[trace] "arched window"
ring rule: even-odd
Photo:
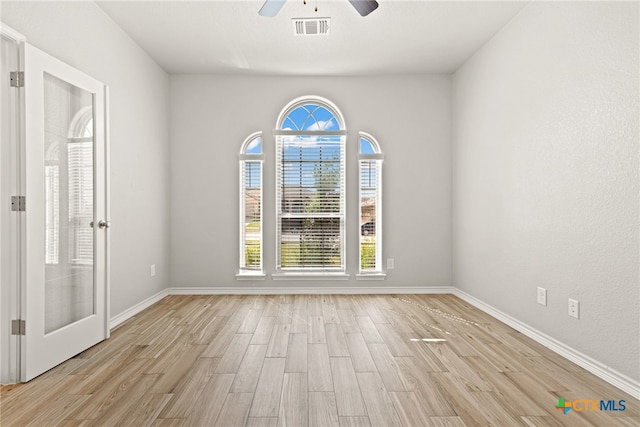
[[[239,158],[240,164],[240,270],[238,277],[262,275],[263,271],[263,221],[262,208],[263,186],[262,165],[263,161],[261,132],[256,132],[245,139],[241,147]]]
[[[276,127],[276,198],[277,220],[277,272],[297,272],[343,273],[345,269],[345,149],[346,133],[344,121],[340,112],[332,103],[322,98],[310,96],[295,99],[283,109],[278,119]]]
[[[381,207],[382,187],[382,166],[383,156],[378,143],[372,136],[360,131],[359,172],[359,200],[360,222],[359,242],[360,260],[360,273],[364,274],[371,273],[382,273],[382,211]]]

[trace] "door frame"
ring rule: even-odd
[[[11,225],[15,232],[15,244],[18,249],[16,259],[1,259],[0,271],[10,270],[12,280],[0,283],[0,292],[2,299],[0,306],[0,344],[8,343],[7,357],[0,357],[0,384],[10,384],[26,381],[25,350],[26,336],[11,335],[11,321],[15,319],[24,319],[26,304],[27,251],[26,220],[24,213],[16,212]],[[17,155],[15,168],[7,173],[17,184],[11,188],[11,194],[0,194],[0,203],[8,203],[11,195],[26,195],[26,122],[25,89],[16,87],[16,100],[12,107],[15,114],[16,138],[13,142]],[[108,221],[110,217],[110,144],[109,87],[103,84],[104,90],[104,161],[103,165],[104,175],[104,219]],[[110,335],[111,325],[110,310],[110,280],[111,276],[110,265],[110,232],[105,229],[104,236],[105,264],[103,274],[105,283],[104,294],[104,308],[105,318],[103,334],[106,340]],[[17,71],[25,71],[25,51],[26,37],[0,21],[0,34],[16,43],[18,47],[19,65]],[[27,324],[27,334],[29,329]]]
[[[17,250],[9,257],[4,257],[1,261],[0,270],[7,273],[2,276],[9,279],[4,281],[0,280],[0,292],[2,296],[0,308],[0,342],[4,347],[1,354],[5,357],[0,357],[0,383],[5,385],[21,381],[21,356],[20,352],[21,344],[20,336],[11,334],[11,320],[16,319],[21,319],[22,264],[25,254],[24,217],[17,212],[11,212],[8,228],[12,229],[9,238],[11,246]],[[3,206],[9,203],[11,196],[24,194],[24,128],[24,88],[11,88],[11,111],[10,116],[11,136],[8,149],[15,160],[9,170],[3,171],[0,180],[6,179],[12,182],[10,188],[3,186],[9,193],[3,191],[0,195]],[[0,21],[0,35],[14,43],[17,49],[18,59],[16,69],[11,71],[24,71],[24,46],[26,39],[23,35]],[[4,80],[9,76],[2,76]]]

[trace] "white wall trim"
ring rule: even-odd
[[[2,22],[0,22],[0,34],[13,40],[19,43],[22,42],[26,42],[26,37],[17,31]]]
[[[142,311],[163,299],[165,297],[169,295],[168,289],[165,289],[135,305],[130,308],[111,318],[109,326],[111,330],[112,330],[118,326]]]
[[[332,287],[291,286],[283,287],[253,287],[231,286],[229,287],[173,287],[168,289],[168,295],[264,295],[287,294],[449,294],[453,293],[453,288],[448,286],[434,287]]]
[[[507,314],[456,288],[452,288],[454,295],[518,331],[561,356],[575,363],[603,380],[638,399],[640,399],[640,382],[618,372],[590,357],[543,333]]]

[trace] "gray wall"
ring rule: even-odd
[[[168,113],[168,75],[92,2],[2,2],[0,16],[3,22],[23,34],[29,43],[105,83],[110,87],[110,115],[111,219],[111,316],[116,315],[168,287],[169,222]],[[157,267],[157,275],[150,278],[150,266],[154,262]]]
[[[530,4],[460,69],[453,77],[453,234],[454,286],[636,381],[640,379],[639,276],[638,74],[638,3],[564,2]],[[580,300],[580,320],[567,316],[567,298]],[[536,286],[548,288],[548,306],[536,305]]]
[[[358,131],[370,132],[379,142],[385,155],[383,170],[383,213],[384,235],[383,258],[394,257],[396,266],[384,282],[363,282],[351,277],[351,283],[333,282],[328,286],[348,286],[423,287],[451,285],[450,231],[450,76],[416,76],[341,78],[309,78],[206,76],[171,76],[171,171],[172,175],[171,204],[171,285],[179,287],[276,286],[325,286],[323,282],[273,282],[271,278],[259,283],[237,282],[239,218],[238,209],[238,155],[241,143],[251,132],[262,131],[266,158],[264,170],[265,271],[273,274],[275,267],[275,205],[274,196],[275,174],[275,153],[273,131],[278,115],[288,102],[300,96],[312,94],[326,97],[341,109],[347,125],[347,269],[349,273],[358,273],[358,177],[357,173]]]

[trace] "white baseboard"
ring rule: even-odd
[[[311,286],[297,287],[288,286],[278,287],[251,287],[234,286],[230,287],[173,287],[168,289],[169,295],[269,295],[292,294],[449,294],[453,293],[453,288],[445,286],[441,287],[335,287],[315,287]]]
[[[453,294],[477,308],[511,327],[563,357],[571,361],[610,384],[631,395],[637,399],[640,399],[640,382],[626,376],[555,339],[539,331],[501,311],[456,288],[452,288]]]
[[[147,308],[169,295],[168,289],[165,289],[139,303],[115,316],[110,319],[110,330],[115,328],[124,322],[137,314]]]

